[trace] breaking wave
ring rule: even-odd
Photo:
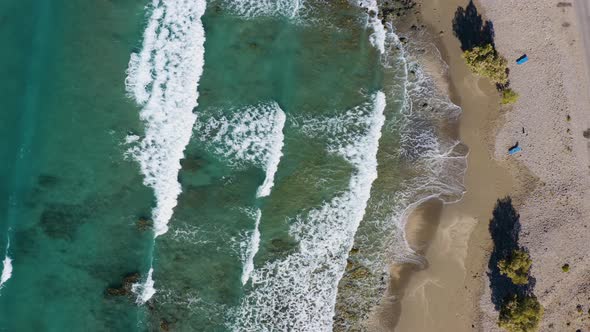
[[[12,259],[9,255],[9,250],[10,244],[9,241],[5,252],[5,257],[3,261],[3,265],[2,272],[0,276],[0,289],[3,289],[2,288],[7,281],[11,278],[13,269],[12,264]]]
[[[416,58],[414,54],[425,54],[426,44],[419,47],[403,44],[392,26],[388,25],[382,64],[386,71],[396,77],[386,90],[390,99],[400,103],[400,111],[391,122],[387,122],[384,132],[395,133],[399,140],[398,146],[385,152],[382,156],[401,169],[396,172],[404,174],[403,179],[394,179],[393,183],[388,183],[386,179],[380,179],[378,186],[384,193],[371,198],[366,220],[359,228],[355,238],[355,248],[349,256],[349,267],[340,283],[334,324],[337,331],[364,330],[364,323],[370,313],[381,300],[386,291],[389,267],[393,263],[409,262],[422,265],[425,261],[409,247],[405,237],[405,224],[410,213],[422,203],[432,198],[438,198],[447,203],[459,200],[464,192],[463,180],[466,168],[467,148],[459,141],[446,134],[444,128],[458,119],[461,109],[450,101],[448,96],[441,91],[430,75],[426,74],[421,64],[422,58]]]
[[[378,49],[382,55],[385,53],[385,45],[387,34],[385,27],[379,19],[378,16],[379,9],[378,7],[377,0],[358,0],[357,5],[362,8],[366,8],[368,11],[368,24],[373,30],[373,32],[369,38],[372,45]]]
[[[138,161],[144,177],[144,184],[152,188],[156,198],[156,205],[152,211],[155,237],[166,233],[181,189],[177,179],[180,168],[180,161],[184,155],[184,149],[189,142],[196,117],[192,110],[197,106],[198,84],[203,70],[205,33],[201,22],[206,6],[206,0],[154,0],[149,8],[151,12],[143,37],[143,47],[140,52],[131,54],[126,82],[127,93],[142,107],[140,117],[145,125],[145,137],[134,141],[128,153]],[[143,303],[149,299],[154,293],[151,267],[146,283],[141,288],[138,301]]]
[[[290,18],[296,17],[305,6],[305,0],[224,0],[222,1],[226,8],[236,15],[247,18],[251,18],[265,16],[280,16]]]
[[[194,126],[199,134],[199,138],[207,147],[218,155],[223,157],[224,161],[238,167],[246,163],[255,165],[265,170],[265,178],[262,184],[258,187],[256,195],[259,198],[270,195],[274,180],[282,154],[282,149],[284,145],[284,136],[283,131],[287,116],[276,102],[269,102],[238,109],[230,109],[231,115],[203,119]],[[254,267],[254,257],[258,251],[260,240],[260,233],[259,228],[261,216],[261,210],[257,209],[255,215],[255,227],[251,234],[243,261],[243,273],[241,278],[242,284],[246,284]]]
[[[259,230],[260,220],[262,215],[260,209],[257,208],[255,218],[255,227],[253,231],[245,252],[243,259],[243,270],[241,278],[241,281],[244,286],[247,283],[254,268],[254,258],[259,249],[261,235]]]
[[[331,331],[338,281],[341,277],[346,265],[346,258],[352,244],[356,229],[363,217],[373,181],[377,178],[377,153],[381,130],[384,122],[385,96],[381,91],[372,96],[372,102],[357,107],[347,112],[343,117],[356,118],[355,125],[351,128],[340,127],[332,136],[339,136],[328,145],[329,151],[340,156],[353,166],[354,170],[348,185],[348,190],[326,202],[320,207],[300,215],[293,220],[289,232],[292,237],[299,242],[299,250],[283,259],[269,262],[251,273],[252,286],[243,299],[241,304],[233,313],[235,320],[229,328],[238,331]],[[343,123],[336,119],[329,120],[325,128],[328,132],[333,124]]]
[[[276,102],[269,102],[238,109],[231,109],[231,115],[225,116],[220,114],[218,117],[204,118],[197,122],[195,126],[199,139],[211,150],[233,166],[240,167],[247,163],[262,168],[265,172],[265,178],[263,184],[257,189],[257,197],[264,197],[269,195],[274,184],[274,177],[281,159],[284,142],[283,131],[286,119],[285,113]]]

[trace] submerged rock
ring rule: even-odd
[[[152,228],[153,224],[152,221],[147,218],[143,217],[141,217],[137,220],[136,224],[137,228],[141,231],[144,231]]]
[[[170,324],[166,319],[162,319],[160,322],[160,330],[166,332],[170,331]]]
[[[45,235],[51,238],[69,241],[73,241],[79,228],[86,222],[88,215],[88,210],[85,204],[75,205],[77,204],[47,204],[40,217],[39,225]]]
[[[105,295],[110,296],[127,296],[132,294],[132,290],[133,284],[139,282],[140,278],[140,274],[136,272],[126,275],[122,280],[121,284],[114,287],[108,287],[106,290]]]

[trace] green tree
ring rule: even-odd
[[[509,277],[515,285],[524,285],[528,283],[528,274],[533,261],[530,258],[528,253],[521,249],[515,249],[508,258],[503,259],[498,262],[498,266],[500,273]]]
[[[507,64],[506,59],[499,55],[491,44],[487,44],[487,45],[466,50],[463,55],[470,70],[478,75],[489,78],[492,82],[503,86],[508,83]]]
[[[505,105],[511,104],[516,102],[518,100],[519,96],[519,94],[509,88],[502,90],[502,99],[501,103]]]
[[[500,310],[500,314],[498,322],[498,326],[510,332],[532,332],[537,330],[544,312],[543,308],[535,296],[518,297],[514,296],[503,304]]]

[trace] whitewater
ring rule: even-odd
[[[12,263],[12,259],[9,255],[10,241],[8,237],[8,242],[5,253],[5,257],[2,263],[3,263],[2,272],[0,276],[0,289],[2,289],[5,283],[11,278],[13,269]]]
[[[284,112],[276,102],[268,102],[224,111],[230,111],[234,115],[230,117],[221,115],[221,110],[206,110],[218,117],[206,118],[195,125],[196,134],[200,141],[216,154],[221,157],[223,161],[235,167],[241,167],[245,164],[251,164],[265,170],[265,177],[263,183],[257,188],[256,197],[263,198],[270,195],[281,158],[284,144],[284,136],[283,132],[286,120],[286,116]],[[241,281],[243,285],[247,283],[254,268],[254,259],[259,249],[261,235],[259,229],[262,212],[258,207],[255,214],[255,224],[246,248],[243,261],[243,270]]]
[[[388,131],[389,140],[401,130],[399,154],[409,160],[415,153],[416,167],[424,167],[425,173],[442,174],[449,164],[463,157],[454,153],[456,142],[438,142],[435,130],[421,128],[429,121],[428,114],[419,119],[420,130],[412,131],[415,115],[409,98],[414,88],[409,79],[409,66],[404,49],[391,26],[385,27],[379,18],[376,0],[361,0],[355,4],[367,10],[367,15],[359,14],[358,21],[368,48],[378,58],[375,62],[381,70],[399,73],[383,86],[376,82],[356,86],[359,96],[327,106],[315,100],[315,94],[303,95],[296,76],[290,85],[288,69],[302,59],[312,61],[314,57],[304,58],[293,46],[314,38],[289,39],[314,25],[312,1],[281,1],[221,0],[212,3],[216,12],[204,22],[213,22],[210,29],[235,32],[227,44],[218,41],[215,51],[241,54],[258,52],[258,56],[285,56],[285,76],[279,76],[277,89],[264,90],[266,69],[279,65],[271,58],[265,66],[260,66],[255,57],[227,64],[227,71],[213,70],[202,93],[206,100],[198,105],[200,77],[203,72],[205,32],[201,21],[206,5],[205,1],[174,1],[154,0],[149,8],[141,52],[131,54],[126,82],[127,92],[141,106],[140,117],[145,126],[145,133],[135,133],[126,138],[127,154],[139,162],[145,185],[153,189],[156,200],[152,213],[154,240],[168,231],[168,224],[177,205],[191,211],[176,214],[174,234],[185,229],[204,229],[188,241],[179,241],[196,253],[167,253],[161,257],[178,257],[178,261],[164,260],[155,268],[172,272],[199,261],[199,247],[211,255],[202,258],[213,278],[229,278],[217,289],[200,289],[209,282],[200,275],[183,279],[154,272],[154,248],[150,254],[151,263],[143,283],[132,286],[139,303],[145,303],[156,294],[154,275],[162,279],[162,297],[180,304],[187,300],[173,288],[191,289],[189,302],[222,316],[225,327],[234,331],[330,331],[338,317],[336,304],[351,249],[359,242],[366,253],[379,253],[377,268],[382,269],[390,260],[381,255],[396,257],[390,250],[402,253],[404,215],[396,212],[403,207],[406,212],[414,207],[414,193],[392,193],[395,211],[376,221],[363,219],[370,210],[371,190],[377,177],[377,154],[383,131]],[[326,172],[317,178],[317,193],[297,193],[297,183],[305,180],[294,165],[314,165],[310,170]],[[442,189],[453,195],[455,187],[445,188],[429,179],[412,183],[418,191],[434,196]],[[358,230],[374,221],[383,233],[378,241],[367,245]],[[257,31],[256,23],[268,28],[274,19],[288,32],[275,35]],[[207,228],[228,230],[223,237],[227,242],[206,238]],[[195,166],[180,173],[182,160],[192,137],[188,158]],[[394,109],[400,108],[400,114],[392,114],[392,124],[384,120],[389,97]],[[301,134],[314,144],[307,156],[306,146],[290,146],[290,142],[300,145]],[[297,110],[290,101],[301,96],[311,100],[294,104],[312,109]],[[235,257],[240,269],[225,252],[231,252],[224,246],[238,248]],[[321,190],[322,183],[337,186],[341,181],[345,188]],[[248,60],[256,78],[250,81],[241,77],[248,75]],[[330,174],[339,171],[342,163],[348,165],[350,173]],[[261,182],[242,180],[242,174],[248,174]],[[189,195],[179,198],[182,192],[179,176]],[[246,211],[245,218],[234,215],[232,210]],[[383,271],[375,271],[370,278],[383,278]],[[359,69],[359,80],[372,71]],[[326,157],[316,151],[325,143]],[[293,159],[283,160],[285,147]],[[318,161],[334,163],[335,171],[330,164],[313,164]],[[314,102],[328,109],[314,109]],[[196,266],[190,273],[199,274],[201,270]],[[284,38],[286,46],[274,45]],[[224,25],[240,27],[229,31]],[[242,182],[254,184],[248,190]],[[216,39],[222,40],[223,34],[218,32]],[[280,184],[273,195],[275,181]],[[237,89],[236,97],[227,95]],[[249,101],[242,104],[244,95]]]
[[[296,217],[290,228],[290,235],[299,242],[298,251],[282,260],[272,261],[253,271],[251,276],[253,288],[244,298],[235,312],[235,321],[231,327],[234,331],[271,331],[275,330],[316,331],[327,331],[331,329],[338,282],[344,272],[347,257],[352,245],[355,232],[364,215],[365,208],[369,198],[372,183],[377,177],[377,152],[382,127],[385,121],[384,110],[386,105],[385,96],[381,91],[372,96],[371,102],[347,111],[343,118],[336,118],[320,121],[327,124],[326,128],[317,123],[312,127],[324,129],[314,134],[330,133],[339,136],[327,148],[329,152],[341,157],[354,167],[354,171],[349,181],[348,190],[319,207]]]
[[[157,202],[152,212],[154,239],[166,232],[181,190],[181,186],[177,179],[180,168],[180,161],[184,156],[184,150],[192,135],[192,129],[197,117],[192,110],[197,106],[198,84],[203,70],[205,33],[201,20],[206,8],[206,0],[154,0],[149,7],[151,13],[143,37],[143,46],[141,52],[131,54],[126,82],[126,87],[129,94],[142,108],[139,116],[145,125],[145,135],[127,152],[139,162],[145,185],[153,189]],[[151,267],[144,286],[134,288],[138,294],[138,301],[143,303],[150,299],[155,292]]]

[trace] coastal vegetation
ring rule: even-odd
[[[518,100],[519,96],[520,95],[513,90],[509,88],[507,88],[502,91],[502,99],[501,103],[505,105],[512,104],[514,103]]]
[[[492,44],[485,44],[487,45],[474,47],[463,52],[463,56],[469,69],[476,74],[483,77],[489,78],[493,83],[504,86],[508,83],[507,63],[506,59],[497,53]]]
[[[469,69],[474,73],[479,76],[487,78],[496,86],[501,96],[501,104],[506,105],[512,104],[517,101],[519,96],[516,92],[509,88],[509,72],[507,60],[497,52],[495,48],[494,39],[495,34],[492,22],[483,18],[478,12],[473,2],[472,0],[465,8],[458,7],[453,20],[453,31],[455,36],[459,39],[464,58]]]
[[[562,271],[565,272],[569,272],[570,270],[570,265],[566,263],[566,265],[565,263],[562,267]]]
[[[518,296],[514,296],[505,302],[501,309],[498,324],[500,327],[510,332],[531,332],[537,330],[544,311],[543,308],[535,296],[526,296],[522,297]]]
[[[527,250],[519,245],[520,217],[513,205],[510,198],[506,197],[497,201],[489,228],[494,245],[488,265],[489,270],[488,274],[492,296],[492,302],[499,314],[497,323],[499,327],[511,332],[531,332],[537,330],[544,312],[543,308],[534,294],[535,279],[530,275],[532,260]]]
[[[515,285],[526,285],[528,282],[528,275],[532,262],[527,252],[521,249],[515,249],[509,257],[503,259],[498,262],[498,266],[500,273],[509,277]]]
[[[481,46],[477,46],[464,51],[463,56],[469,69],[474,73],[479,76],[487,78],[493,83],[495,84],[501,94],[501,104],[506,105],[513,104],[518,100],[519,96],[515,91],[508,87],[509,83],[508,73],[507,60],[497,52],[491,43]]]

